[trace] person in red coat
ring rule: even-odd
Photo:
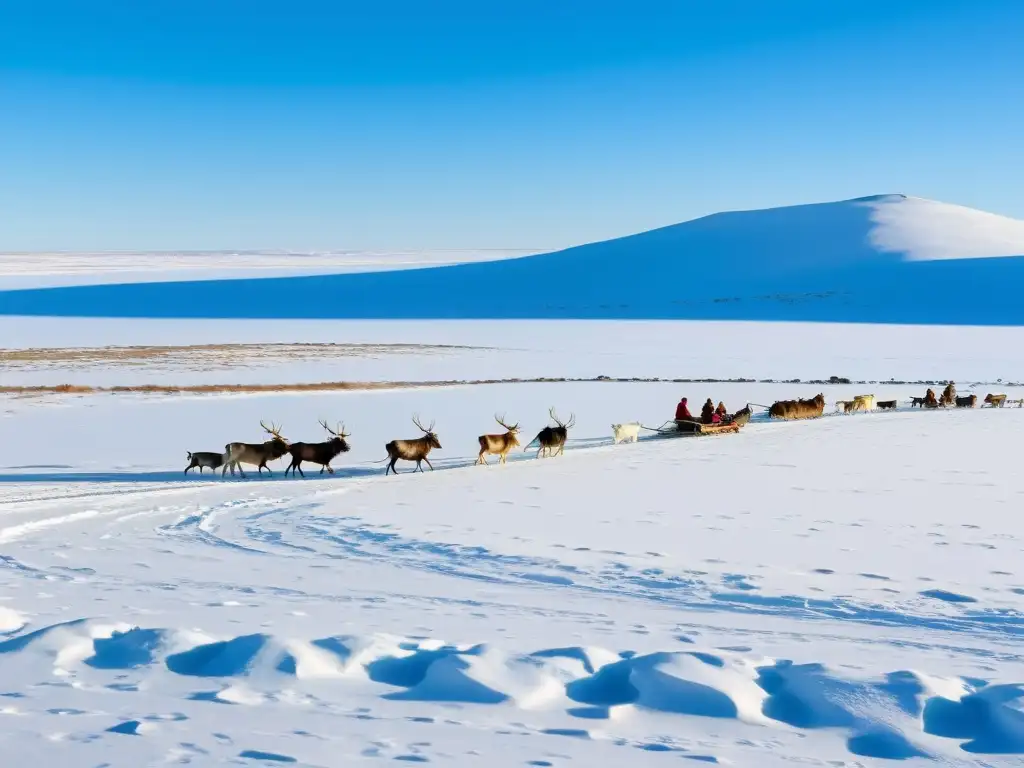
[[[687,398],[683,397],[678,403],[675,414],[675,420],[692,420],[692,415],[691,415],[687,405]]]

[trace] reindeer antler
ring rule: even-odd
[[[420,429],[423,433],[429,434],[432,430],[434,426],[434,422],[431,422],[430,428],[424,428],[420,422],[418,414],[413,416],[412,420],[415,426]]]
[[[345,427],[344,422],[339,422],[336,434],[338,437],[343,438],[350,436],[349,433],[345,432]]]
[[[269,428],[261,419],[260,424],[263,429],[270,434],[279,439],[283,439],[280,433],[281,427],[274,425],[272,421]]]
[[[495,419],[498,424],[507,430],[511,432],[518,430],[519,424],[517,423],[511,426],[506,423],[505,417],[504,413],[500,418],[496,413],[495,415]]]
[[[320,419],[319,422],[322,427],[331,434],[335,436],[338,436],[336,432],[330,429],[327,424],[325,419]]]

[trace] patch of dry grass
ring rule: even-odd
[[[477,350],[488,348],[450,345],[334,343],[233,343],[226,344],[119,346],[108,347],[0,349],[0,367],[12,371],[49,370],[57,368],[77,370],[101,367],[174,368],[221,370],[253,365],[347,357],[373,357],[410,354],[447,354],[458,351]]]
[[[518,383],[544,383],[574,381],[612,381],[606,378],[587,379],[545,378],[524,379],[510,378],[504,379],[357,382],[316,382],[281,384],[213,384],[191,385],[159,385],[155,384],[98,386],[64,384],[58,385],[14,386],[0,386],[0,395],[14,395],[19,396],[113,394],[212,394],[245,393],[313,392],[404,389]]]

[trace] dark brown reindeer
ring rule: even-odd
[[[393,440],[386,444],[385,448],[387,452],[389,462],[385,475],[391,472],[398,473],[394,466],[398,460],[414,461],[418,470],[423,472],[421,464],[424,460],[433,471],[432,465],[427,456],[432,449],[442,449],[437,436],[433,431],[435,422],[432,421],[428,428],[424,428],[420,423],[418,417],[413,416],[413,423],[425,434],[419,438],[404,440]]]
[[[519,423],[511,426],[505,423],[504,418],[495,415],[495,419],[499,425],[505,428],[506,432],[502,434],[489,434],[478,436],[480,450],[476,464],[487,464],[486,456],[490,454],[496,454],[500,457],[499,462],[503,464],[507,463],[507,456],[511,449],[519,445],[518,437]]]
[[[184,470],[185,475],[192,469],[198,467],[202,475],[204,468],[210,468],[214,471],[222,466],[225,460],[225,454],[214,452],[187,452],[187,459],[190,463]]]
[[[545,450],[548,457],[564,453],[564,446],[567,440],[568,430],[574,426],[575,422],[574,414],[570,414],[568,422],[562,422],[557,416],[553,407],[548,410],[550,416],[557,426],[547,426],[541,430],[533,440],[524,447],[524,453],[535,441],[541,446],[537,453],[538,459]]]
[[[257,465],[260,475],[265,467],[272,476],[271,470],[267,466],[267,462],[278,459],[288,452],[288,442],[280,434],[280,428],[273,425],[269,427],[261,421],[260,425],[273,438],[261,444],[252,444],[236,442],[227,444],[225,448],[225,462],[222,472],[222,478],[230,467],[233,476],[236,468],[244,479],[245,475],[241,468],[242,463]]]
[[[326,470],[330,474],[334,474],[334,470],[330,467],[330,462],[341,453],[349,451],[350,447],[345,439],[349,434],[344,431],[344,425],[340,424],[335,432],[330,429],[325,420],[319,420],[320,425],[333,437],[325,442],[311,444],[299,442],[291,444],[288,449],[291,459],[291,463],[285,471],[285,477],[291,470],[293,478],[296,470],[304,477],[300,464],[305,461],[321,465],[320,475]]]

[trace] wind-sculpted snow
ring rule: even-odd
[[[516,725],[523,735],[568,736],[602,740],[614,747],[695,755],[692,742],[613,737],[606,733],[611,724],[648,716],[688,719],[724,720],[755,727],[749,733],[782,738],[822,731],[855,756],[890,759],[940,756],[952,744],[966,752],[1000,754],[1024,752],[1020,705],[1024,697],[1024,684],[993,684],[980,679],[934,678],[916,671],[897,670],[873,676],[813,663],[759,657],[720,649],[637,652],[591,647],[570,647],[519,652],[485,644],[454,645],[430,639],[383,635],[364,637],[341,635],[304,639],[259,633],[202,641],[191,632],[168,628],[142,628],[84,620],[37,630],[21,638],[0,642],[0,662],[5,676],[41,683],[52,675],[76,682],[78,688],[141,694],[159,686],[176,713],[168,718],[127,704],[130,719],[99,712],[76,711],[110,734],[167,738],[167,721],[181,723],[204,716],[204,710],[217,703],[271,709],[275,719],[296,722],[316,711],[340,713],[353,697],[372,705],[346,713],[370,721],[399,715],[395,703],[457,706],[464,717],[472,717],[477,707],[500,707],[508,718],[541,716],[545,726]],[[246,734],[218,732],[201,741],[204,750],[230,756],[223,743],[244,739]],[[32,717],[34,695],[16,697],[5,713]],[[300,749],[297,761],[321,750]],[[423,725],[435,722],[432,717],[412,717]]]
[[[178,318],[496,319],[634,319],[764,320],[965,325],[1024,325],[1024,310],[1015,298],[1024,285],[1024,222],[936,202],[893,194],[839,202],[719,214],[630,236],[549,253],[495,261],[396,271],[256,279],[131,283],[0,292],[0,315]]]

